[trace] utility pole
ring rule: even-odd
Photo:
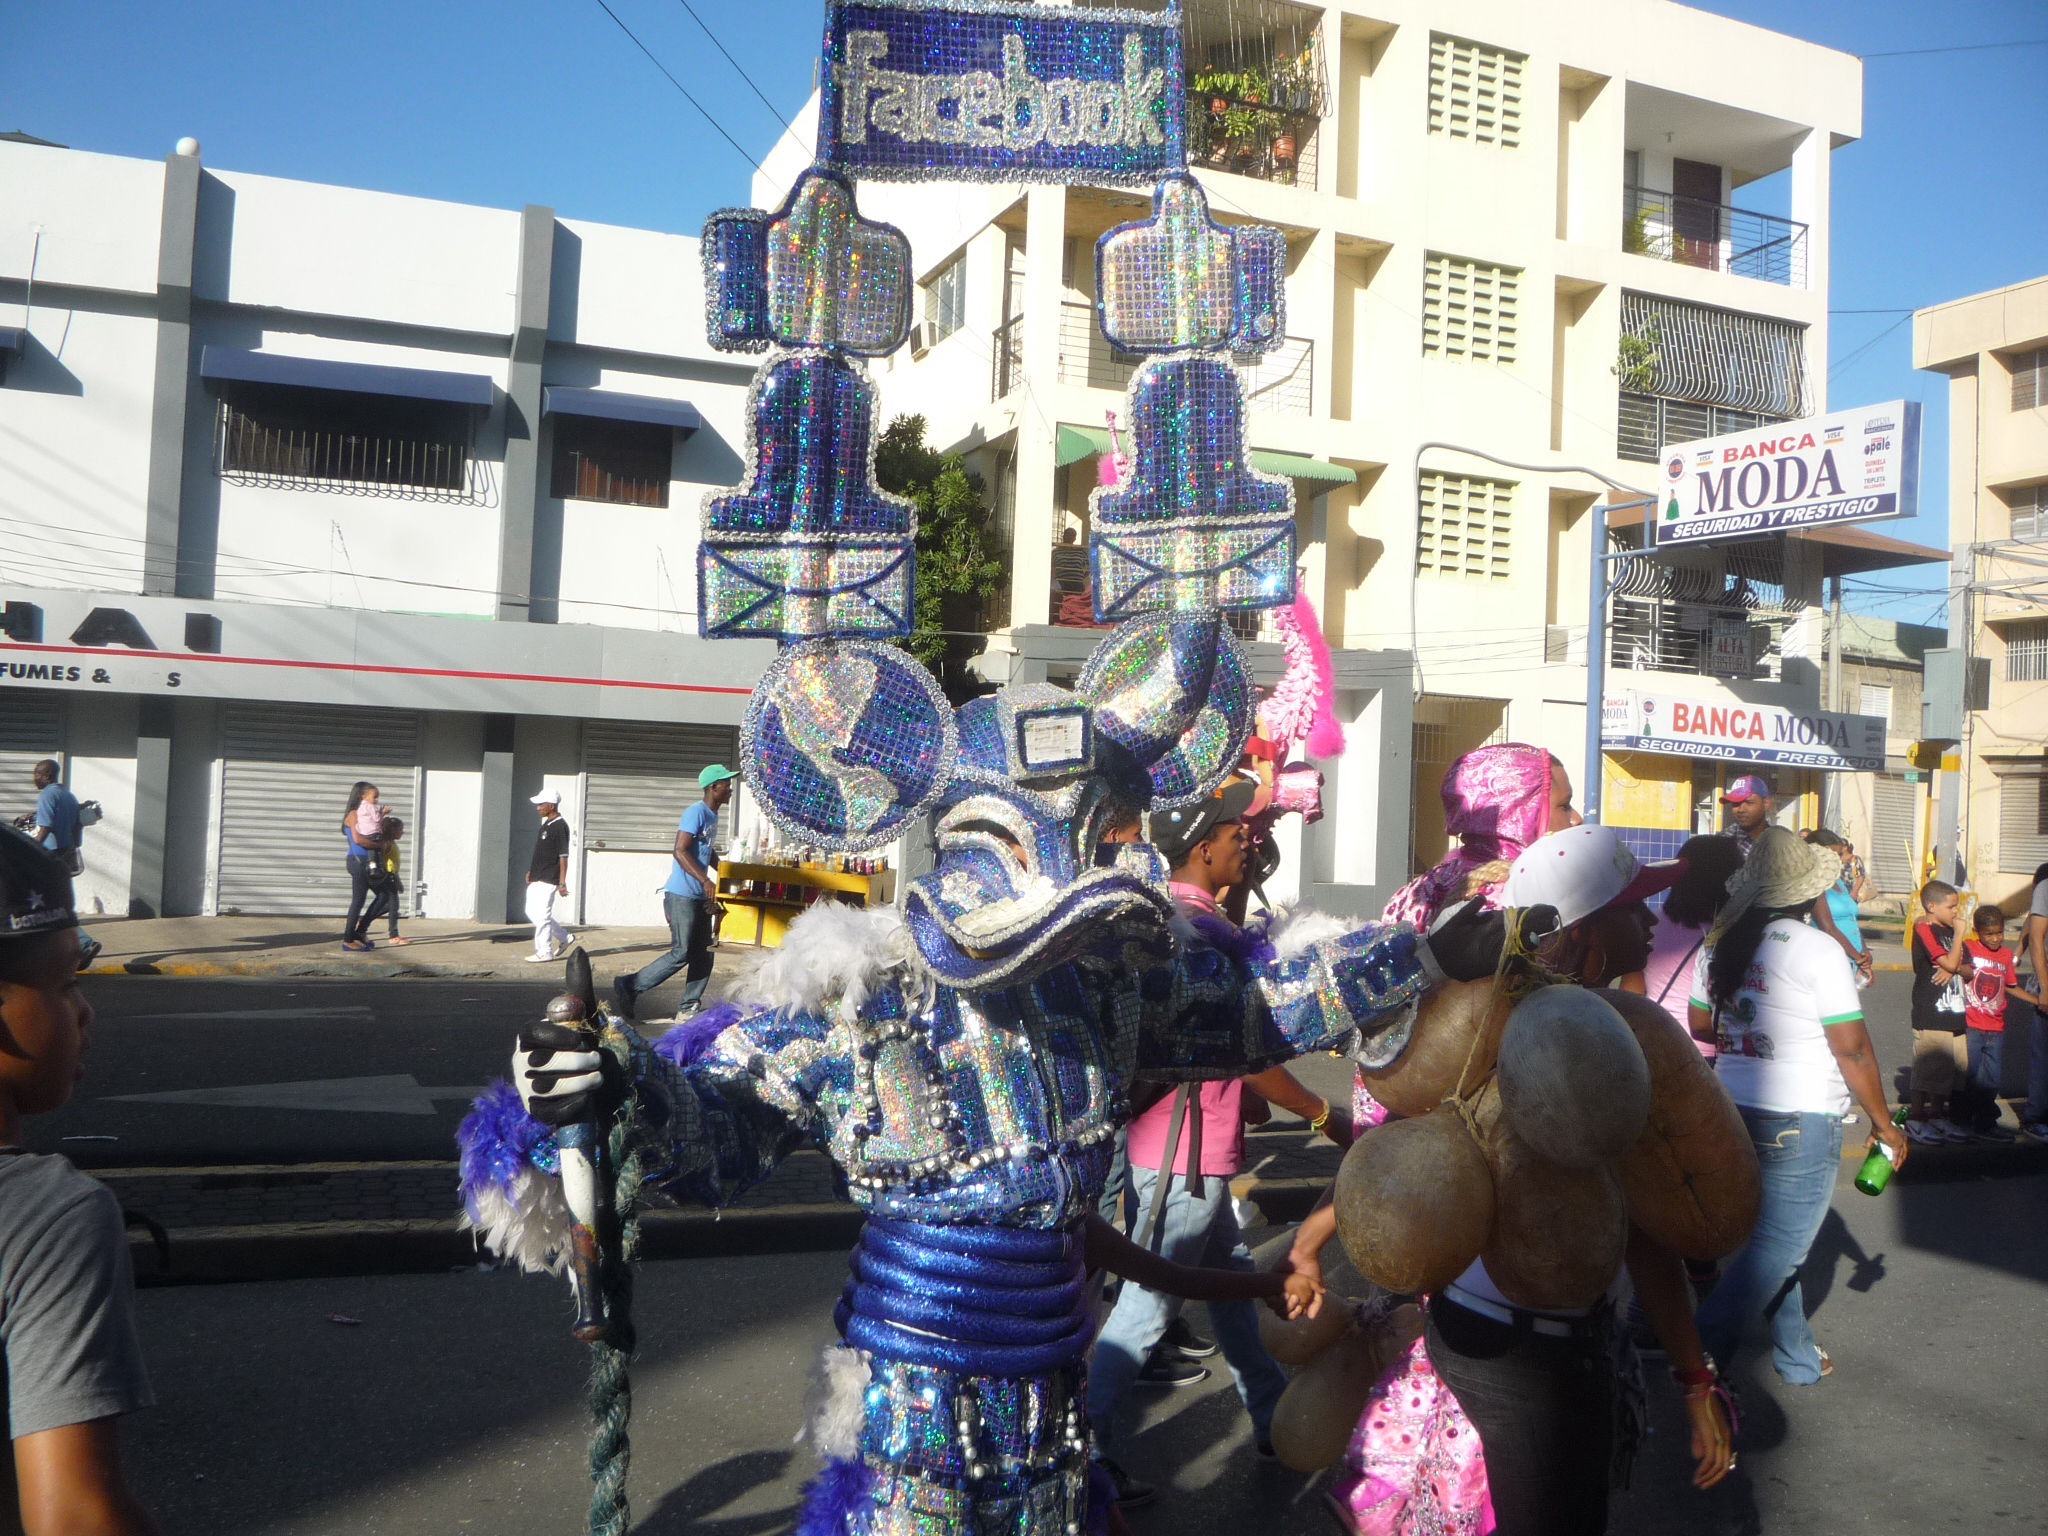
[[[1604,787],[1603,730],[1605,676],[1607,667],[1606,609],[1615,584],[1608,576],[1608,564],[1634,558],[1644,551],[1606,551],[1609,512],[1636,507],[1646,508],[1645,529],[1655,522],[1656,500],[1651,496],[1618,502],[1595,502],[1590,511],[1589,601],[1586,657],[1587,693],[1584,745],[1584,781],[1580,786],[1584,822],[1591,824],[1600,822]]]
[[[1838,574],[1833,577],[1829,614],[1824,641],[1824,656],[1826,675],[1825,709],[1840,714],[1849,714],[1843,696],[1842,669],[1843,578]],[[1828,773],[1822,777],[1821,825],[1839,832],[1842,818],[1840,773]]]

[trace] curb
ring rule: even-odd
[[[254,960],[223,962],[195,961],[157,962],[138,960],[96,963],[83,974],[94,976],[143,976],[198,978],[263,977],[357,979],[517,979],[517,973],[504,973],[493,968],[429,963],[378,963],[354,964],[309,960]]]
[[[356,1277],[439,1272],[493,1264],[455,1217],[429,1219],[399,1218],[183,1228],[169,1230],[170,1262],[164,1265],[148,1233],[131,1230],[129,1244],[138,1286],[148,1287],[291,1279]],[[650,1210],[641,1216],[642,1258],[667,1259],[846,1250],[855,1242],[866,1214],[851,1204],[815,1203],[736,1211]]]

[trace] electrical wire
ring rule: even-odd
[[[704,107],[619,16],[605,0],[594,1],[687,101],[697,110],[719,135],[758,171],[762,169],[761,164],[731,135],[711,112]]]
[[[752,77],[726,47],[688,0],[677,0],[680,4],[766,108],[776,119],[786,133],[793,131],[792,121],[776,108]]]
[[[1860,60],[1870,60],[1965,52],[1984,51],[2035,46],[2048,46],[2048,38],[2033,39],[1965,45],[1955,45],[1874,52],[1856,55]]]

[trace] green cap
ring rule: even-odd
[[[724,765],[714,763],[703,768],[698,777],[699,789],[707,789],[714,784],[730,779],[739,777],[738,771]]]

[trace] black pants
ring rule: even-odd
[[[1426,1338],[1430,1360],[1480,1434],[1499,1536],[1597,1536],[1606,1529],[1613,1427],[1614,1374],[1604,1342],[1531,1333],[1474,1313],[1439,1293],[1429,1306]]]
[[[373,885],[371,899],[361,918],[361,937],[366,938],[378,919],[382,917],[387,919],[389,937],[398,937],[398,886],[394,880],[381,885]]]
[[[366,938],[374,912],[365,912],[365,905],[370,895],[370,862],[367,856],[351,854],[345,860],[351,883],[351,902],[345,923],[343,942],[360,942]]]

